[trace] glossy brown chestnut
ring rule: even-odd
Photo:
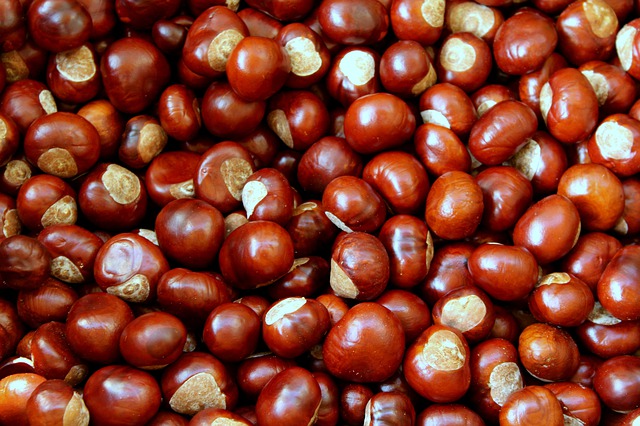
[[[640,169],[640,123],[636,120],[625,114],[614,114],[604,119],[599,125],[587,144],[589,156],[593,162],[604,165],[619,176],[627,177],[637,173]]]
[[[424,300],[431,306],[437,302],[440,298],[453,289],[474,284],[474,282],[467,266],[468,261],[475,248],[473,244],[466,242],[454,242],[448,244],[442,245],[438,250],[434,250],[434,255],[426,278],[419,288]]]
[[[400,321],[405,334],[405,340],[407,344],[411,344],[424,330],[430,326],[432,322],[429,308],[425,302],[416,295],[405,290],[393,289],[385,292],[375,301],[385,307],[395,314]]]
[[[515,245],[523,247],[533,254],[539,264],[544,265],[559,259],[570,251],[576,243],[580,234],[581,223],[578,210],[570,200],[561,195],[549,195],[531,206],[516,223],[513,234],[513,240]]]
[[[146,166],[158,155],[162,152],[167,144],[169,138],[166,132],[155,117],[147,115],[139,115],[132,118],[126,123],[118,153],[118,157],[120,162],[131,169],[139,169]]]
[[[405,97],[410,97],[419,96],[427,89],[435,84],[437,77],[432,58],[422,45],[416,41],[410,40],[400,40],[387,48],[381,57],[380,68],[380,76],[382,84],[387,91],[398,96]]]
[[[492,65],[492,57],[490,48],[485,41],[470,33],[463,32],[451,34],[443,40],[436,64],[436,69],[439,82],[444,82],[453,84],[459,87],[468,93],[479,89],[486,81],[491,71]]]
[[[334,178],[325,188],[322,198],[322,205],[326,212],[327,217],[339,228],[348,232],[373,232],[380,228],[386,217],[386,209],[383,199],[371,185],[364,180],[357,177],[347,175]]]
[[[389,280],[390,272],[389,256],[380,240],[370,234],[359,232],[350,232],[352,233],[341,234],[336,240],[332,249],[330,278],[329,282],[334,293],[341,297],[359,300],[371,300],[381,295],[385,289]]]
[[[7,376],[0,380],[0,421],[4,423],[19,426],[29,426],[29,422],[27,418],[27,403],[30,397],[38,386],[47,380],[42,376],[34,373],[20,373]]]
[[[151,43],[138,37],[120,39],[110,44],[101,59],[100,71],[104,88],[109,99],[116,109],[127,114],[137,114],[152,104],[159,96],[170,79],[170,70],[168,62],[161,51]]]
[[[36,374],[40,374],[48,379],[59,379],[63,380],[72,386],[76,386],[85,380],[88,372],[88,366],[73,351],[66,336],[65,327],[65,323],[52,321],[41,325],[36,329],[31,341],[30,347],[34,370]]]
[[[620,67],[600,61],[595,60],[587,62],[580,66],[580,70],[585,77],[589,80],[597,96],[600,107],[601,115],[607,115],[618,113],[624,113],[628,111],[634,102],[637,94],[633,79],[625,72]]]
[[[414,135],[414,144],[418,158],[430,174],[438,177],[448,172],[454,171],[458,171],[467,173],[471,171],[472,160],[467,147],[460,139],[455,132],[442,124],[440,120],[436,119],[437,123],[428,122],[418,127]],[[433,118],[437,114],[432,114],[429,119]]]
[[[320,201],[314,200],[310,200],[295,207],[293,213],[292,217],[286,227],[292,239],[296,257],[302,257],[321,254],[327,252],[339,230],[329,219]]]
[[[445,28],[453,33],[464,32],[469,32],[482,39],[488,43],[492,43],[499,28],[504,21],[504,17],[500,9],[489,2],[485,1],[479,2],[462,0],[448,2],[445,12]]]
[[[628,412],[637,408],[640,406],[640,386],[638,386],[640,367],[640,359],[635,356],[620,356],[609,359],[597,368],[593,381],[594,389],[604,404],[609,408],[617,412]]]
[[[554,393],[562,405],[565,412],[565,423],[568,421],[580,421],[586,426],[595,426],[600,423],[602,407],[597,395],[593,389],[576,383],[568,382],[558,382],[545,385],[545,387]]]
[[[592,290],[578,278],[566,273],[552,273],[541,277],[528,300],[529,309],[535,318],[542,322],[562,327],[574,327],[579,325],[587,319],[594,306],[594,296]]]
[[[75,0],[34,0],[28,10],[26,16],[29,33],[36,43],[43,48],[52,52],[59,52],[79,47],[89,39],[92,27],[91,16],[81,3]]]
[[[427,46],[434,44],[438,39],[442,33],[445,19],[445,2],[438,0],[403,0],[399,1],[391,2],[390,17],[391,26],[395,35],[401,40],[409,40],[418,42],[422,45]]]
[[[357,99],[363,96],[379,92],[381,88],[381,83],[379,77],[379,70],[380,54],[371,48],[358,46],[347,47],[334,56],[331,67],[327,75],[327,89],[330,95],[345,107],[347,107]]]
[[[238,303],[222,303],[210,312],[204,324],[203,340],[210,352],[221,360],[227,362],[238,362],[252,354],[255,350],[259,341],[261,325],[260,318],[252,309],[245,305]]]
[[[144,426],[159,410],[162,399],[160,388],[155,378],[148,373],[129,366],[119,365],[110,365],[95,371],[89,378],[84,386],[83,397],[86,405],[90,412],[92,424],[103,425],[117,423]]]
[[[50,273],[51,257],[47,250],[37,239],[23,235],[15,235],[0,241],[0,276],[3,285],[18,290],[27,290],[39,288],[46,280]]]
[[[65,321],[68,313],[72,305],[78,298],[78,294],[69,286],[53,278],[49,278],[41,287],[33,290],[24,290],[19,292],[17,302],[17,308],[18,314],[23,322],[34,329],[43,324],[50,321]]]
[[[472,94],[470,98],[477,112],[478,117],[480,117],[498,103],[507,100],[517,100],[516,96],[512,89],[502,84],[489,84],[483,86]]]
[[[568,380],[577,370],[579,363],[579,350],[574,340],[566,330],[542,323],[535,323],[526,327],[520,335],[518,349],[520,360],[525,369],[533,376],[543,381],[555,381]]]
[[[3,299],[0,299],[0,335],[2,339],[0,346],[0,359],[5,360],[16,352],[16,349],[19,342],[23,337],[25,327],[21,321],[16,308],[13,303]]]
[[[100,364],[111,364],[117,362],[120,358],[119,341],[122,331],[128,323],[134,319],[132,310],[123,300],[107,293],[95,293],[83,296],[74,303],[70,310],[66,320],[65,329],[67,340],[73,351],[87,361]]]
[[[418,414],[416,421],[416,426],[437,426],[443,424],[454,426],[482,426],[486,424],[477,413],[466,406],[461,404],[433,404]]]
[[[272,168],[262,168],[251,175],[247,180],[242,191],[242,202],[247,215],[247,219],[251,221],[262,220],[268,220],[279,224],[283,226],[287,224],[293,214],[295,193],[286,177],[279,170]]]
[[[18,128],[11,118],[0,112],[0,166],[5,166],[16,152],[20,144],[19,138],[20,137]]]
[[[624,320],[640,320],[640,310],[636,302],[640,296],[640,283],[638,278],[640,277],[640,246],[636,245],[628,245],[618,250],[605,269],[597,284],[597,296],[603,307],[615,317]]]
[[[100,159],[103,161],[110,161],[114,160],[116,155],[124,128],[125,123],[121,115],[108,100],[100,99],[89,102],[77,111],[78,115],[84,118],[92,124],[98,130],[100,145]]]
[[[321,291],[326,289],[326,283],[328,282],[330,269],[329,262],[322,257],[318,256],[296,258],[290,271],[267,288],[268,295],[274,300],[283,299],[289,297],[310,297],[314,296]]]
[[[64,422],[71,422],[80,426],[88,426],[90,417],[90,414],[80,393],[75,390],[68,384],[61,380],[48,380],[37,387],[33,392],[27,402],[26,414],[30,424],[64,424]]]
[[[624,235],[634,233],[640,231],[640,215],[638,214],[640,205],[640,180],[634,178],[630,178],[622,181],[625,198],[625,206],[622,217],[615,226],[616,231]]]
[[[17,212],[22,225],[34,231],[39,231],[49,226],[60,225],[72,225],[76,223],[78,215],[77,210],[77,200],[76,193],[69,184],[58,177],[46,174],[40,174],[32,177],[21,186],[16,199]]]
[[[358,383],[380,381],[389,377],[397,370],[401,363],[405,344],[405,337],[400,320],[390,311],[378,303],[370,302],[364,302],[354,306],[346,313],[342,319],[331,328],[323,344],[323,359],[330,373],[338,378]],[[381,329],[385,329],[385,333],[379,333]]]
[[[278,32],[275,38],[285,49],[290,59],[291,65],[291,72],[285,84],[287,87],[296,88],[306,88],[320,81],[328,71],[330,65],[331,59],[329,51],[319,34],[315,32],[305,24],[295,22],[282,27]]]
[[[429,88],[421,95],[419,107],[421,117],[424,123],[430,123],[439,125],[451,129],[457,136],[462,137],[466,136],[477,119],[477,113],[474,106],[469,97],[461,88],[449,83],[437,83]]]
[[[57,104],[52,94],[44,84],[38,81],[30,79],[25,79],[16,82],[8,87],[4,90],[0,99],[0,112],[12,119],[19,129],[20,133],[24,135],[27,129],[34,120],[41,116],[52,113],[57,111]]]
[[[98,58],[91,45],[86,44],[77,48],[63,51],[49,57],[46,80],[48,86],[54,95],[59,101],[74,104],[85,103],[95,97],[101,89],[101,82],[100,75],[98,71]]]
[[[296,365],[295,361],[282,358],[270,353],[259,353],[248,357],[239,363],[236,376],[238,386],[243,394],[252,401],[256,400],[259,394],[266,384],[276,375],[280,372]]]
[[[160,154],[152,160],[146,172],[144,181],[149,197],[154,202],[161,207],[176,199],[193,198],[195,195],[194,184],[194,180],[200,158],[198,154],[182,151],[169,151]]]
[[[538,69],[531,72],[520,77],[518,83],[518,93],[520,101],[529,106],[536,114],[540,122],[542,118],[540,108],[540,92],[543,85],[548,82],[550,76],[558,70],[568,66],[566,59],[558,53],[555,52],[550,55]]]
[[[458,288],[449,292],[434,304],[431,312],[434,324],[443,325],[453,328],[461,332],[468,343],[474,343],[484,340],[490,333],[495,321],[495,315],[493,303],[486,294],[479,287],[472,286]]]
[[[415,421],[415,410],[413,404],[408,396],[400,392],[381,392],[374,395],[367,404],[365,410],[365,414],[364,425],[371,426],[384,424],[389,421],[393,421],[399,425],[413,425]]]
[[[373,44],[383,39],[387,33],[389,25],[389,16],[387,10],[380,2],[369,0],[350,1],[346,0],[328,0],[321,3],[317,10],[319,23],[323,33],[334,42],[345,45],[364,45]]]
[[[581,235],[575,246],[562,260],[562,270],[577,277],[588,285],[594,293],[599,279],[607,265],[616,253],[622,246],[619,240],[609,235],[599,232],[592,232]]]
[[[528,386],[515,392],[508,398],[500,412],[499,420],[501,425],[510,426],[524,426],[544,424],[551,426],[560,426],[564,425],[563,410],[561,404],[553,393],[544,387],[540,386]]]
[[[250,35],[270,38],[275,39],[278,35],[283,26],[281,22],[258,9],[251,7],[247,7],[237,12],[238,17],[240,17],[247,27]]]
[[[340,416],[348,425],[352,426],[361,425],[364,421],[366,404],[374,394],[370,387],[362,384],[348,383],[342,390],[340,396]]]
[[[483,197],[481,188],[469,174],[458,171],[451,171],[440,176],[434,181],[427,197],[426,210],[425,214],[426,222],[430,230],[443,239],[452,240],[460,239],[471,236],[476,230],[481,221],[483,212]]]
[[[470,352],[468,344],[460,332],[453,328],[434,324],[425,330],[407,350],[403,364],[403,373],[410,386],[423,397],[433,402],[440,403],[448,403],[456,401],[464,395],[469,388],[471,378],[470,367]]]

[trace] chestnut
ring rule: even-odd
[[[146,171],[144,181],[149,197],[154,202],[161,207],[176,199],[191,198],[195,197],[194,179],[200,159],[199,155],[194,153],[182,151],[171,151],[161,153],[152,160]]]
[[[251,221],[262,220],[266,220],[274,222],[284,226],[287,224],[292,216],[294,207],[294,191],[286,177],[279,170],[272,168],[262,168],[249,176],[242,190],[242,202],[247,215],[247,219]]]
[[[10,117],[0,112],[0,166],[5,166],[16,152],[20,144],[19,137],[19,130],[17,126]]]
[[[238,303],[223,303],[212,310],[205,321],[202,340],[213,355],[226,362],[238,362],[251,355],[255,350],[259,341],[261,326],[260,318],[252,309],[245,305]]]
[[[121,115],[111,103],[105,99],[99,99],[87,103],[78,110],[77,114],[91,123],[98,132],[100,144],[100,160],[105,161],[111,161],[115,158],[120,142],[124,128],[125,123]]]
[[[390,93],[404,97],[419,96],[427,89],[435,84],[437,77],[432,58],[424,47],[416,41],[412,40],[400,40],[387,48],[381,57],[380,68],[380,76],[382,84]]]
[[[27,404],[29,399],[40,384],[47,382],[43,376],[33,373],[20,373],[7,376],[0,380],[0,422],[20,426],[27,426],[30,424],[27,416]]]
[[[400,392],[381,392],[376,394],[370,399],[365,408],[365,416],[364,425],[371,425],[371,426],[384,424],[389,421],[393,421],[400,425],[413,425],[415,421],[415,409],[409,397]],[[402,419],[398,422],[396,419]]]
[[[282,358],[270,353],[258,353],[249,356],[239,363],[236,374],[238,386],[243,395],[251,401],[255,401],[263,388],[275,375],[286,369],[297,365],[294,360]]]
[[[640,287],[638,279],[640,272],[639,262],[640,256],[640,246],[636,245],[628,245],[618,250],[605,269],[597,284],[597,296],[603,307],[615,317],[624,320],[640,320],[640,311],[635,301],[640,293]]]
[[[476,412],[464,405],[452,403],[454,404],[432,404],[417,415],[416,426],[435,426],[443,424],[454,426],[481,426],[486,424]]]
[[[400,320],[390,311],[378,303],[370,302],[362,302],[352,307],[329,331],[323,344],[322,354],[326,366],[330,373],[337,378],[358,383],[381,381],[391,376],[398,368],[402,362],[405,337]],[[385,329],[385,334],[379,331]]]
[[[572,337],[566,330],[542,323],[535,323],[526,327],[520,334],[518,350],[522,364],[527,371],[534,377],[543,381],[558,381],[570,379],[577,370],[579,363],[579,349]]]
[[[326,77],[327,83],[327,89],[330,95],[345,107],[347,107],[357,99],[363,96],[379,92],[381,88],[381,84],[378,71],[380,59],[380,54],[368,47],[362,46],[351,46],[343,49],[338,54],[334,56],[331,67]]]
[[[597,284],[604,270],[615,254],[622,246],[621,242],[616,238],[601,232],[592,232],[581,235],[573,249],[568,254],[563,257],[561,264],[561,270],[575,276],[588,285],[591,290],[595,292]]]
[[[551,426],[561,426],[565,424],[564,420],[563,411],[561,404],[552,391],[542,386],[534,386],[525,387],[511,394],[503,406],[500,412],[499,419],[501,425],[510,426],[519,426],[543,424]]]
[[[434,250],[434,255],[427,276],[424,281],[419,287],[420,292],[424,300],[431,306],[437,302],[440,298],[450,291],[456,288],[473,285],[474,281],[467,265],[469,259],[475,248],[473,244],[466,242],[453,242],[441,246],[438,250]]]
[[[19,290],[37,289],[44,283],[49,276],[51,264],[51,256],[44,246],[37,239],[23,235],[15,235],[0,241],[0,276],[3,285]]]
[[[374,395],[374,393],[370,387],[362,384],[348,383],[342,390],[340,396],[340,417],[350,426],[354,426],[363,424],[365,417],[366,404]]]
[[[519,99],[533,110],[536,114],[540,122],[542,118],[540,108],[540,92],[543,85],[548,82],[550,76],[558,70],[568,66],[567,60],[563,56],[555,52],[548,56],[541,66],[538,69],[521,76],[518,81],[518,91]],[[583,73],[589,81],[592,81],[587,74]]]
[[[98,71],[98,59],[97,55],[89,44],[85,44],[77,48],[60,52],[50,56],[47,68],[47,85],[55,96],[59,101],[74,104],[80,104],[85,103],[96,97],[102,87],[101,82],[100,75]]]
[[[328,218],[340,229],[347,232],[373,232],[381,227],[386,217],[386,209],[382,198],[372,186],[363,179],[353,176],[345,175],[333,179],[325,188],[322,198],[322,204]]]
[[[485,41],[471,33],[463,32],[451,34],[443,40],[436,64],[436,69],[439,82],[444,82],[453,84],[459,87],[468,93],[479,89],[487,80],[491,71],[492,65],[492,57],[490,49]]]
[[[626,114],[613,114],[604,119],[597,127],[587,144],[589,156],[594,163],[602,164],[619,176],[627,177],[636,174],[640,169],[640,158],[639,154],[640,150],[640,139],[638,138],[640,130],[640,123]]]
[[[411,344],[422,332],[432,324],[430,310],[426,303],[416,295],[408,291],[399,289],[392,289],[385,292],[379,297],[375,301],[388,309],[396,315],[400,321],[405,335],[405,340],[407,344]]]
[[[71,307],[78,298],[77,292],[69,286],[53,278],[49,278],[42,286],[36,289],[19,291],[17,305],[18,314],[21,320],[34,329],[43,324],[50,321],[65,321],[68,313]]]
[[[89,426],[90,414],[80,393],[72,388],[70,385],[63,381],[54,379],[41,383],[33,392],[27,401],[27,408],[26,413],[30,424],[64,424],[65,421],[70,422],[79,426]]]
[[[626,413],[635,409],[640,405],[640,389],[638,382],[640,367],[640,359],[635,356],[624,355],[612,358],[604,362],[597,368],[593,381],[594,389],[604,404],[613,411]]]
[[[602,407],[599,399],[595,391],[589,387],[570,382],[558,382],[545,385],[545,387],[553,392],[563,406],[564,411],[566,406],[565,419],[565,424],[568,420],[581,422],[586,426],[595,426],[600,423]]]
[[[390,21],[394,34],[401,40],[411,40],[426,46],[434,44],[440,37],[443,31],[445,16],[446,2],[439,0],[417,1],[419,0],[402,0],[392,2],[390,10]]]
[[[0,112],[12,119],[18,128],[21,134],[24,135],[31,123],[37,118],[44,115],[57,112],[57,104],[52,94],[44,84],[38,81],[30,79],[25,79],[16,82],[5,89],[0,98]]]
[[[25,331],[25,328],[19,316],[15,304],[4,299],[0,299],[0,335],[2,339],[0,346],[0,360],[5,360],[16,352],[17,346],[22,339]]]
[[[373,44],[382,40],[387,33],[389,25],[389,16],[385,7],[379,1],[365,0],[350,1],[346,0],[326,0],[319,5],[317,11],[319,24],[324,35],[334,42],[345,45],[364,45]]]
[[[302,257],[321,254],[325,253],[333,241],[339,230],[329,219],[320,201],[314,200],[310,200],[301,204],[297,205],[294,209],[292,217],[286,227],[292,239],[296,257]]]
[[[469,32],[482,39],[488,43],[492,43],[495,38],[497,31],[504,21],[504,16],[500,9],[490,2],[485,1],[478,3],[473,1],[461,0],[448,3],[445,12],[445,28],[453,33],[464,32]]]
[[[236,139],[246,137],[252,132],[257,129],[265,114],[266,108],[266,102],[261,100],[255,101],[247,101],[238,96],[236,93],[226,81],[214,81],[207,89],[202,100],[202,119],[206,128],[212,135],[224,138],[229,138]]]
[[[464,137],[468,135],[473,125],[477,119],[477,113],[474,105],[468,95],[459,87],[449,83],[437,83],[430,87],[420,96],[419,105],[421,117],[424,123],[430,123],[439,125],[450,129],[459,137]]]
[[[81,3],[75,0],[34,0],[31,4],[26,15],[29,33],[36,43],[43,48],[52,52],[59,52],[79,47],[89,39],[92,27],[91,16]]]
[[[529,309],[535,318],[542,322],[563,327],[575,327],[586,321],[594,306],[594,296],[592,290],[578,278],[566,273],[554,273],[543,276],[538,282],[535,289],[531,293],[528,300]]]
[[[33,335],[30,346],[34,370],[36,374],[40,374],[48,379],[60,379],[73,386],[75,386],[84,381],[89,370],[87,365],[73,351],[66,336],[65,324],[60,322],[50,321],[39,326]]]
[[[168,135],[155,117],[144,115],[138,115],[130,119],[125,126],[118,152],[119,161],[131,169],[140,169],[147,166],[158,155],[162,152],[168,141]]]
[[[20,187],[16,200],[17,213],[22,225],[34,231],[40,231],[46,227],[58,225],[72,225],[76,223],[78,215],[77,208],[77,198],[76,193],[71,186],[60,178],[49,174],[41,174],[30,178]]]
[[[417,156],[420,161],[431,175],[438,177],[448,172],[457,171],[468,173],[471,169],[472,161],[468,148],[463,143],[454,131],[444,126],[441,120],[443,116],[438,116],[434,111],[427,119],[435,122],[428,122],[418,127],[414,135],[414,144]],[[423,111],[423,113],[428,113],[431,111]]]

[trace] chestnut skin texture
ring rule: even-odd
[[[597,368],[593,381],[594,389],[605,405],[612,410],[619,412],[627,412],[636,409],[640,406],[640,357],[625,355],[612,358],[606,361]]]
[[[629,245],[618,250],[605,269],[597,285],[597,296],[603,307],[615,317],[624,320],[640,320],[640,308],[638,302],[640,295],[640,246],[636,245]]]
[[[541,386],[527,386],[511,395],[500,411],[500,425],[509,426],[532,426],[537,425],[560,426],[564,426],[563,410],[561,404],[553,393],[549,390]]]
[[[520,335],[518,349],[521,361],[526,370],[535,377],[544,381],[559,381],[569,379],[577,370],[579,363],[579,350],[572,337],[566,330],[542,323],[534,323],[525,328]]]
[[[340,379],[358,383],[377,382],[387,379],[397,370],[401,363],[405,344],[405,337],[400,320],[389,310],[380,304],[373,302],[363,302],[352,307],[329,331],[323,345],[323,358],[327,368],[332,375]],[[379,332],[385,330],[384,334]]]

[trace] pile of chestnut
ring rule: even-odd
[[[0,425],[196,425],[259,426],[640,425],[640,0],[0,0]]]

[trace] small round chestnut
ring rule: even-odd
[[[542,386],[528,386],[511,394],[501,409],[499,419],[500,425],[509,426],[531,426],[544,424],[550,426],[561,426],[565,425],[562,405],[556,397],[553,392]]]
[[[89,426],[90,414],[80,393],[72,388],[70,385],[63,381],[53,379],[42,383],[36,388],[27,402],[27,410],[26,414],[30,424],[35,424],[48,425],[69,423],[80,426]]]
[[[572,337],[566,330],[542,323],[535,323],[526,327],[520,335],[518,349],[521,361],[526,370],[537,379],[544,381],[555,381],[568,380],[577,370],[579,363],[579,349]]]
[[[594,389],[604,404],[613,411],[625,413],[637,409],[640,405],[640,359],[636,356],[625,355],[612,358],[606,361],[597,368],[593,381]]]
[[[205,322],[203,333],[203,341],[213,355],[226,362],[238,362],[252,354],[255,350],[259,342],[261,325],[260,318],[251,308],[240,303],[223,303],[212,310]]]

